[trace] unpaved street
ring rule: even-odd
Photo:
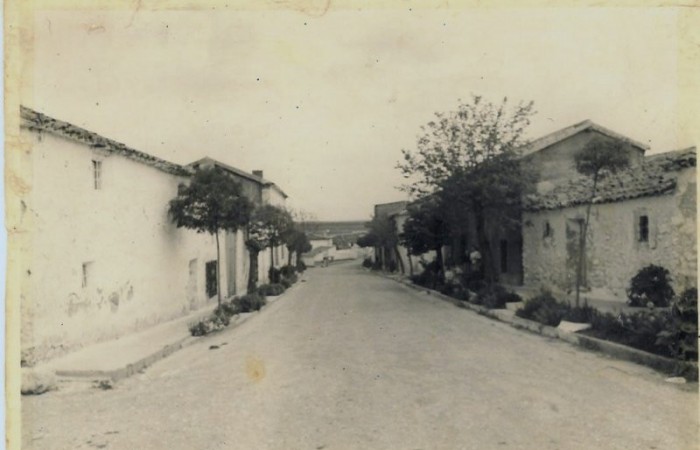
[[[353,263],[309,270],[306,283],[301,283],[242,326],[208,337],[150,367],[146,372],[117,384],[113,390],[84,389],[55,391],[41,396],[23,398],[25,449],[312,449],[696,449],[698,396],[689,385],[684,388],[664,383],[662,375],[634,364],[617,361],[493,321],[370,273]]]

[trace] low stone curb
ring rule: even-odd
[[[464,301],[453,298],[428,288],[415,285],[409,281],[395,278],[387,277],[415,290],[425,292],[440,299],[477,313],[510,324],[513,328],[523,329],[552,338],[558,339],[587,349],[597,351],[618,359],[624,360],[647,366],[659,371],[667,373],[676,373],[680,371],[690,380],[698,380],[698,365],[691,362],[683,362],[650,353],[610,341],[605,340],[582,334],[570,332],[519,317],[505,309],[490,309]]]
[[[56,377],[64,378],[83,379],[90,378],[96,380],[110,380],[114,383],[138,373],[149,366],[179,350],[189,346],[197,342],[203,338],[212,337],[218,334],[222,330],[201,337],[187,336],[183,337],[172,343],[166,345],[161,349],[137,361],[119,369],[102,371],[100,370],[55,370]],[[225,330],[233,329],[241,325],[253,316],[258,314],[272,303],[277,301],[302,281],[300,280],[278,296],[267,296],[269,300],[267,304],[257,311],[237,314]]]

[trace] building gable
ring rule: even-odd
[[[602,131],[597,127],[590,127],[578,130],[574,133],[567,133],[560,135],[560,139],[555,141],[548,139],[544,141],[546,145],[536,146],[537,150],[525,152],[524,159],[528,165],[538,172],[539,181],[550,182],[563,179],[567,179],[576,174],[574,159],[576,154],[580,151],[590,142],[596,139],[607,141],[620,142],[629,156],[631,165],[639,165],[643,161],[645,149],[626,138],[621,138]]]
[[[637,164],[622,172],[605,178],[599,182],[596,196],[593,200],[594,204],[617,202],[642,197],[672,194],[675,190],[678,178],[681,172],[696,165],[696,151],[693,147],[685,149],[648,156],[644,158],[641,164]],[[526,209],[531,211],[559,209],[588,203],[592,186],[592,180],[586,176],[576,175],[558,183],[548,192],[529,196],[526,200],[525,205]]]

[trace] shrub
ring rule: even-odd
[[[451,292],[449,295],[454,298],[464,301],[468,301],[470,297],[470,294],[468,290],[459,284],[450,285]]]
[[[562,319],[570,322],[579,323],[591,323],[593,317],[597,310],[589,305],[585,300],[583,306],[576,306],[564,305],[563,317]]]
[[[593,314],[591,322],[592,328],[583,333],[649,352],[664,356],[674,356],[669,348],[658,341],[658,335],[668,328],[672,319],[670,313],[666,311],[657,311],[653,312],[642,311],[629,314],[622,313],[617,316],[611,313],[603,313],[597,312]]]
[[[466,270],[460,274],[460,282],[465,288],[470,290],[474,292],[478,292],[486,287],[486,283],[483,278],[480,272],[472,270]]]
[[[290,265],[285,265],[280,268],[280,275],[284,278],[289,278],[293,276],[296,276],[296,272],[297,270],[294,266]]]
[[[559,304],[550,292],[544,291],[536,296],[525,301],[523,307],[516,311],[516,316],[523,318],[536,321],[545,325],[554,326],[558,326],[564,314],[564,305]]]
[[[422,273],[414,275],[410,278],[413,283],[422,286],[431,288],[436,287],[438,283],[438,279],[439,279],[437,274],[433,272],[425,269]]]
[[[273,267],[270,267],[268,272],[269,278],[270,283],[279,283],[281,279],[281,270],[277,268]]]
[[[372,259],[368,257],[367,257],[363,259],[362,266],[366,268],[371,268],[373,265]]]
[[[299,258],[296,265],[296,268],[299,273],[301,273],[305,271],[307,267],[304,261],[300,258]]]
[[[501,309],[506,307],[506,299],[510,298],[514,295],[519,298],[516,294],[510,292],[500,285],[494,284],[485,287],[479,290],[473,300],[473,303],[484,306],[490,309]]]
[[[298,277],[296,274],[292,274],[288,277],[283,277],[283,281],[286,280],[290,283],[290,285],[294,284],[298,281]]]
[[[698,356],[698,309],[697,288],[691,288],[686,290],[676,299],[672,302],[671,317],[667,328],[660,332],[657,336],[657,344],[667,347],[676,358],[683,360],[697,360]]]
[[[262,308],[266,303],[266,299],[258,293],[251,293],[236,299],[235,302],[239,311],[245,313],[258,310]]]
[[[661,266],[657,266],[652,264],[643,268],[631,279],[629,288],[627,289],[628,303],[632,306],[646,306],[650,303],[658,307],[663,307],[668,306],[669,302],[674,296],[674,292],[671,286],[669,271]]]
[[[191,335],[196,337],[198,336],[202,336],[208,334],[208,327],[206,323],[206,320],[201,320],[201,321],[194,323],[190,324],[189,327],[189,331]]]
[[[219,308],[217,308],[211,316],[189,325],[189,330],[192,336],[203,336],[222,329],[228,326],[230,322],[230,317]]]
[[[560,304],[556,303],[554,304],[546,303],[541,306],[539,310],[534,313],[534,319],[539,322],[545,325],[555,327],[559,325],[563,317],[565,309]]]
[[[413,283],[422,286],[432,288],[439,288],[438,284],[442,284],[438,272],[438,266],[436,261],[432,261],[428,263],[422,261],[419,263],[423,266],[423,270],[421,273],[411,276],[410,278]]]
[[[518,303],[523,301],[521,297],[517,293],[513,292],[507,292],[505,295],[505,302],[508,303]]]
[[[214,310],[214,314],[221,314],[230,317],[238,313],[238,309],[234,299],[230,302],[224,302]]]
[[[279,283],[273,283],[271,284],[266,284],[259,287],[257,291],[259,295],[266,296],[276,296],[281,294],[285,291],[285,286]]]
[[[285,278],[283,277],[280,282],[280,283],[284,288],[285,290],[291,287],[293,283],[292,282],[289,278]]]
[[[451,284],[443,284],[438,286],[437,290],[444,295],[451,296],[455,293],[455,286]]]

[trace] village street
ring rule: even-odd
[[[240,327],[207,337],[108,390],[89,388],[60,390],[40,396],[22,398],[25,423],[23,448],[62,449],[372,449],[691,449],[697,441],[697,394],[694,387],[666,384],[662,375],[640,366],[615,360],[556,341],[515,329],[368,272],[354,262],[308,270],[305,280]]]

